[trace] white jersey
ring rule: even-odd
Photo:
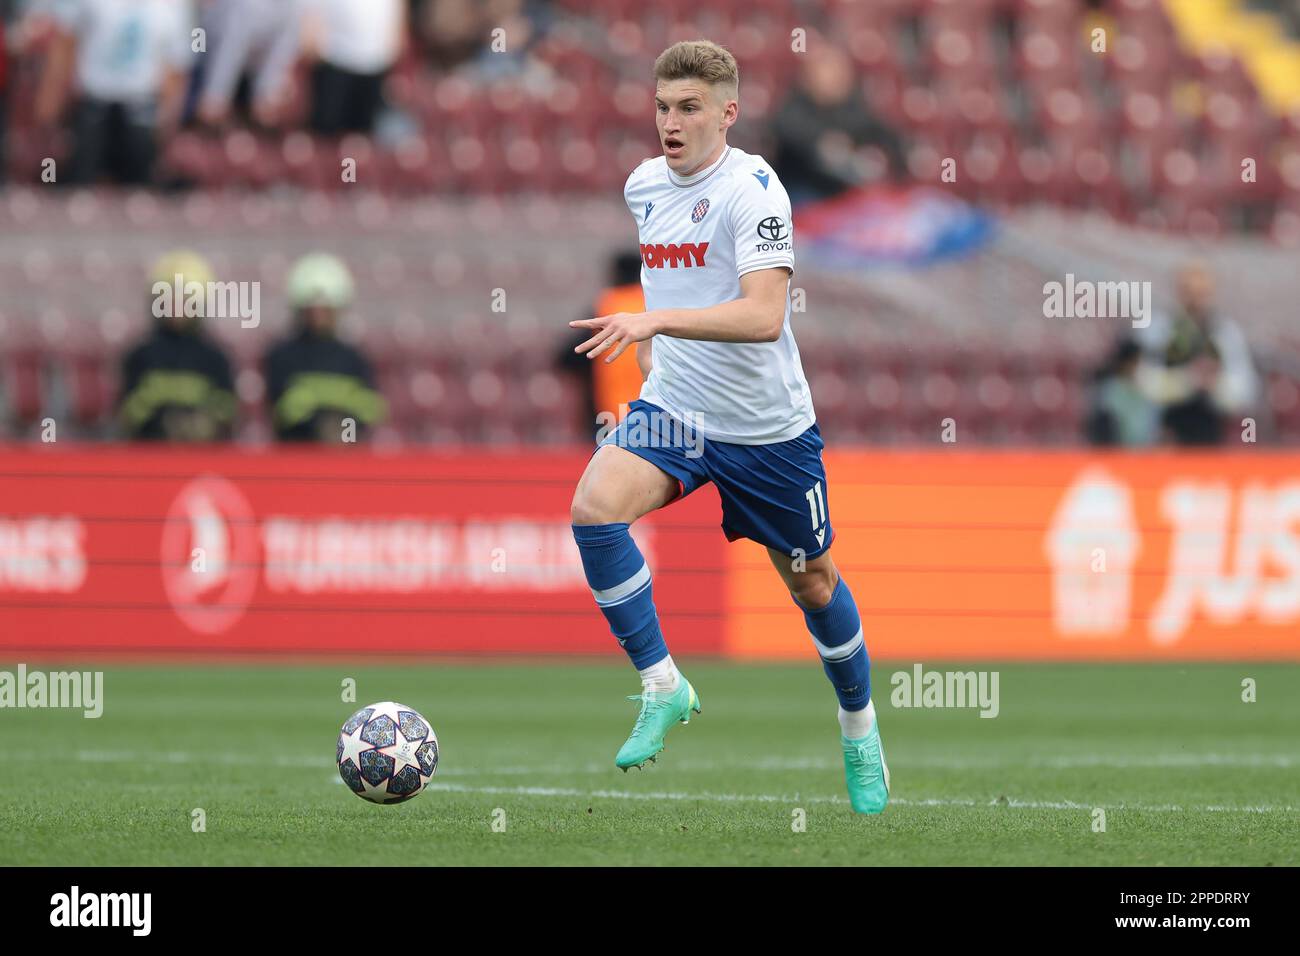
[[[186,0],[53,0],[49,7],[64,29],[77,38],[76,67],[79,90],[82,94],[101,101],[130,103],[151,102],[159,95],[167,68],[188,71],[196,58],[191,49],[191,29],[194,24],[192,5]]]
[[[638,223],[642,263],[641,278],[647,309],[704,308],[741,298],[739,278],[749,272],[776,267],[794,268],[791,206],[788,195],[766,160],[728,146],[715,164],[686,179],[675,174],[662,156],[643,161],[628,177],[624,197]],[[726,343],[683,339],[660,334],[653,339],[653,368],[639,396],[694,426],[708,439],[739,444],[766,444],[791,440],[815,423],[811,396],[790,327],[789,281],[781,336],[776,342]]]

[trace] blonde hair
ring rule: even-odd
[[[683,79],[700,79],[718,89],[728,99],[738,99],[738,66],[732,52],[709,40],[694,40],[675,43],[660,54],[654,65],[654,74],[656,81],[669,81]]]

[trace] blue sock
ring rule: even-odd
[[[650,570],[631,536],[627,522],[573,527],[574,538],[578,545],[588,584],[612,631],[638,671],[667,658],[668,652],[653,602]]]
[[[864,709],[870,700],[870,682],[869,661],[858,611],[850,590],[841,578],[828,604],[820,609],[810,610],[800,605],[829,679],[844,710],[853,711]]]

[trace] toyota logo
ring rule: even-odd
[[[779,217],[769,217],[761,220],[757,227],[758,235],[766,241],[777,241],[786,238],[785,221]]]

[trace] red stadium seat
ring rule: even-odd
[[[46,362],[44,353],[34,346],[28,345],[12,349],[4,358],[5,373],[0,379],[5,391],[5,404],[9,413],[9,417],[21,425],[27,425],[39,420],[44,405],[43,384]]]

